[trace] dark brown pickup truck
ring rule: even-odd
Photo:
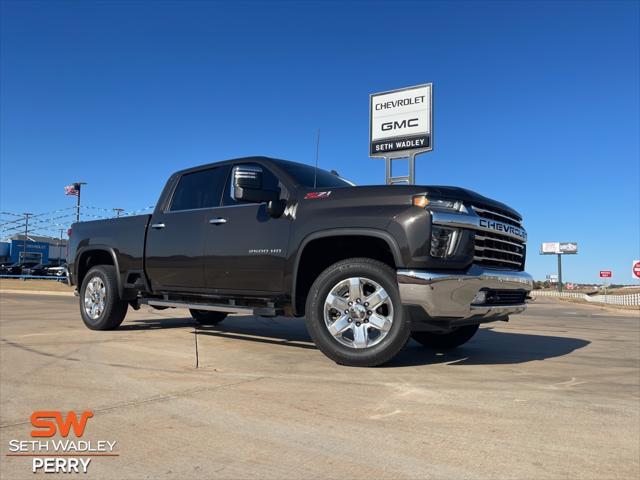
[[[509,319],[508,315],[523,312],[533,280],[525,271],[526,235],[520,215],[508,206],[462,188],[439,186],[356,186],[336,174],[298,163],[262,157],[250,157],[210,164],[180,171],[169,178],[152,215],[77,223],[72,226],[69,260],[70,283],[77,286],[82,318],[87,327],[96,330],[116,329],[124,320],[128,307],[189,308],[196,323],[213,326],[231,313],[267,316],[305,316],[309,333],[320,350],[337,363],[355,366],[375,366],[391,360],[411,337],[430,348],[449,349],[465,343],[476,333],[479,323]]]

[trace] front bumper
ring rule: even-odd
[[[487,269],[474,265],[466,272],[436,272],[420,270],[398,270],[397,276],[402,304],[421,307],[429,318],[466,319],[478,320],[479,322],[505,319],[510,314],[520,313],[526,309],[526,303],[510,305],[472,305],[473,299],[481,289],[531,291],[533,287],[532,277],[527,272]]]

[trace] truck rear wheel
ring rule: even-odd
[[[221,322],[227,317],[227,313],[223,312],[210,311],[190,309],[191,315],[196,322],[201,325],[215,325]]]
[[[410,334],[409,327],[405,321],[397,283],[395,271],[384,263],[367,258],[352,258],[335,263],[320,274],[313,284],[308,294],[306,306],[306,325],[310,335],[318,348],[327,356],[337,363],[350,366],[376,366],[388,362],[405,346]]]
[[[81,316],[84,323],[91,330],[112,330],[118,328],[125,318],[128,307],[128,302],[121,299],[119,294],[117,280],[117,273],[114,267],[110,265],[100,265],[90,269],[83,280],[79,295]]]
[[[449,350],[457,347],[465,343],[471,339],[479,329],[479,324],[469,325],[459,327],[452,331],[447,333],[419,332],[414,332],[411,334],[412,338],[424,346],[430,348],[438,350]]]

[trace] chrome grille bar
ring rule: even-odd
[[[515,261],[504,259],[494,258],[474,255],[474,260],[478,261],[482,264],[486,264],[486,262],[509,263],[520,267],[522,265],[522,261]]]
[[[487,214],[497,216],[508,220],[511,222],[513,222],[519,226],[521,226],[521,221],[518,219],[493,210],[485,209],[476,206],[472,206],[472,209],[481,216],[485,216],[482,214]]]
[[[502,253],[506,253],[511,255],[515,255],[521,257],[523,256],[523,254],[517,252],[499,249],[489,247],[481,246],[475,246],[476,251],[477,250],[482,250],[480,251],[488,250]]]

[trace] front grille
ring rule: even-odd
[[[474,256],[474,263],[488,267],[497,268],[501,268],[524,271],[526,248],[524,241],[496,233],[485,231],[478,231],[475,233]],[[505,213],[478,207],[473,207],[474,211],[481,217],[495,220],[522,228],[520,221],[514,217],[510,216]]]
[[[523,304],[526,302],[527,292],[524,290],[504,290],[494,289],[492,290],[487,290],[485,300],[482,305],[492,306],[515,305]]]
[[[483,207],[474,206],[473,209],[478,215],[484,218],[495,220],[512,225],[522,228],[521,221],[516,217],[503,211],[496,210]]]

